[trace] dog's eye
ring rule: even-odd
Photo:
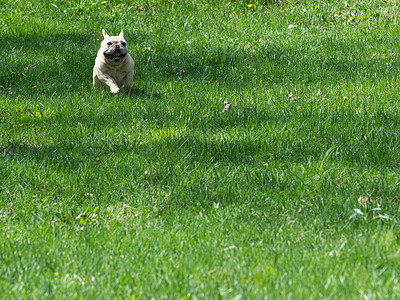
[[[108,46],[112,45],[112,42],[108,42],[107,45],[110,45]]]
[[[126,42],[122,42],[122,44],[121,42],[122,46],[126,46]]]

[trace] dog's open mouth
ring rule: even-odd
[[[108,60],[113,61],[118,61],[122,59],[126,54],[127,53],[122,54],[121,52],[117,51],[116,52],[109,54],[111,53],[105,53],[104,51],[104,55]]]

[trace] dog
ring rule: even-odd
[[[98,51],[93,70],[93,84],[94,88],[99,89],[105,84],[110,87],[110,91],[114,94],[119,93],[120,88],[124,87],[124,92],[129,93],[133,82],[134,62],[131,56],[129,55],[127,47],[127,42],[125,41],[123,31],[117,36],[109,36],[103,28],[102,32],[104,39],[101,43],[101,47]]]

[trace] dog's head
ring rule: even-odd
[[[108,61],[117,62],[121,61],[126,55],[128,53],[127,44],[124,38],[123,30],[118,36],[109,36],[104,29],[102,31],[104,39],[101,44],[101,48],[104,56]]]

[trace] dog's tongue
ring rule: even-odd
[[[121,55],[121,53],[117,52],[112,54],[114,58],[115,57],[120,57]]]

